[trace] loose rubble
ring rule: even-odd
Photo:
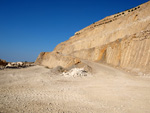
[[[10,62],[4,67],[7,68],[23,68],[35,65],[32,63],[34,62]]]
[[[67,77],[81,77],[88,76],[92,75],[88,72],[83,69],[85,68],[74,68],[72,69],[67,72],[63,72],[62,75],[62,76]]]
[[[34,66],[34,63],[32,62],[9,62],[5,65],[0,65],[0,70],[11,68],[23,68],[31,66]]]

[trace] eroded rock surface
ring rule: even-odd
[[[61,66],[66,68],[71,66],[75,64],[77,64],[81,62],[79,58],[75,58],[71,56],[60,54],[62,53],[56,52],[41,52],[37,59],[35,63],[38,64],[42,65],[47,66],[50,68],[55,68],[53,67]]]
[[[113,66],[121,67],[121,68],[132,71],[145,73],[149,73],[150,67],[150,12],[149,14],[150,8],[150,0],[149,2],[123,12],[113,15],[107,17],[99,21],[94,23],[87,27],[75,33],[75,35],[73,36],[68,40],[57,45],[53,52],[49,52],[41,53],[37,59],[36,64],[44,65],[49,67],[51,68],[59,66],[68,67],[75,64],[79,62],[83,59],[91,61],[104,62]]]

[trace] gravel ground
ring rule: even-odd
[[[150,113],[150,77],[136,76],[131,75],[125,72],[118,70],[114,68],[99,64],[90,62],[85,62],[93,68],[93,75],[89,76],[65,77],[60,74],[58,75],[52,73],[50,69],[45,68],[41,66],[35,66],[22,69],[10,69],[0,70],[0,113]]]

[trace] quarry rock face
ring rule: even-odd
[[[121,68],[132,71],[138,72],[149,73],[150,71],[150,12],[149,14],[150,8],[150,1],[141,5],[114,15],[109,16],[99,21],[94,23],[87,27],[75,33],[75,35],[73,36],[68,40],[57,45],[53,52],[48,52],[40,53],[36,61],[36,64],[47,66],[51,68],[58,66],[68,67],[75,64],[79,63],[82,59],[92,61],[100,62],[104,62],[113,66],[121,67]]]

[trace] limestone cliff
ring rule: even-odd
[[[113,66],[117,66],[128,70],[141,72],[145,73],[149,73],[150,71],[150,12],[149,14],[150,8],[150,1],[134,8],[125,11],[114,15],[109,16],[75,33],[75,35],[73,36],[68,40],[57,45],[53,52],[43,53],[40,54],[36,61],[37,64],[43,65],[51,67],[55,67],[59,65],[65,67],[81,62],[80,60],[83,59],[92,61],[103,62],[107,63]]]

